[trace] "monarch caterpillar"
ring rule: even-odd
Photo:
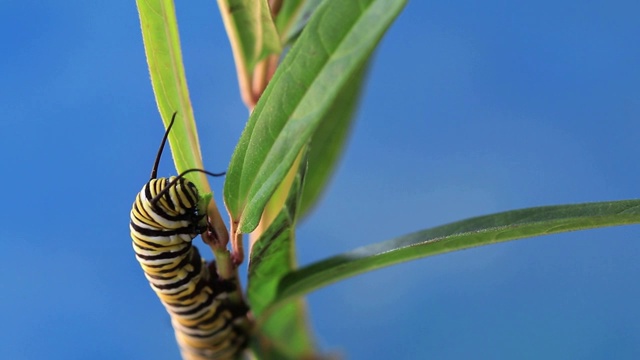
[[[153,166],[150,179],[138,194],[132,208],[130,227],[133,246],[136,256],[150,284],[170,315],[180,349],[184,359],[231,359],[246,346],[247,340],[244,325],[248,309],[244,304],[238,305],[229,301],[228,294],[235,289],[234,282],[219,278],[214,262],[208,266],[191,240],[208,229],[206,223],[202,225],[206,214],[199,214],[198,209],[199,194],[196,185],[183,176],[189,172],[198,171],[213,176],[223,176],[200,169],[191,169],[171,178],[157,178],[157,168],[170,130],[176,117],[175,112],[164,135]]]

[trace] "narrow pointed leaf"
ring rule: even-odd
[[[173,157],[177,171],[181,172],[193,168],[202,168],[202,158],[183,64],[177,22],[173,0],[136,0],[137,4],[146,55],[154,93],[159,110],[166,126],[169,122],[174,112],[178,113],[169,137]],[[189,176],[203,192],[210,192],[208,181],[204,175],[198,173],[194,173]]]
[[[347,85],[352,76],[362,68],[386,30],[405,4],[405,0],[360,0],[356,1],[326,0],[317,9],[303,32],[276,72],[253,112],[231,160],[224,191],[225,202],[234,222],[243,233],[251,232],[257,225],[266,203],[287,173],[301,149],[310,139],[320,122],[327,114],[343,87]]]
[[[426,257],[464,249],[512,240],[578,230],[640,223],[640,200],[619,201],[540,207],[517,210],[473,218],[421,231],[383,242],[370,245],[300,268],[285,276],[280,282],[277,294],[272,304],[275,308],[289,299],[304,295],[318,288],[359,274],[395,264]]]

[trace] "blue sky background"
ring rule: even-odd
[[[640,132],[640,4],[636,1],[543,1],[515,2],[492,1],[411,2],[383,41],[374,62],[351,142],[323,201],[298,232],[300,263],[304,264],[363,245],[467,217],[532,206],[638,198],[640,180],[638,139]],[[148,286],[131,250],[128,223],[131,202],[147,178],[163,130],[151,90],[134,1],[4,2],[0,6],[2,130],[0,134],[0,161],[3,166],[2,263],[0,354],[6,359],[179,359],[168,316]],[[352,359],[484,358],[489,359],[635,359],[640,357],[640,226],[629,226],[523,240],[424,259],[360,276],[315,292],[308,297],[313,326],[323,350],[340,352]],[[217,171],[225,169],[248,114],[239,98],[232,56],[214,1],[194,0],[177,4],[187,76],[207,169]],[[176,173],[168,155],[159,170],[162,177]],[[223,180],[212,180],[218,202]]]

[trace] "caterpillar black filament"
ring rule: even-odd
[[[130,227],[135,254],[152,288],[158,296],[170,315],[182,355],[185,360],[199,359],[231,359],[246,346],[247,340],[245,325],[247,306],[230,303],[228,293],[236,289],[233,282],[219,278],[214,262],[208,265],[192,244],[192,240],[207,229],[205,215],[198,212],[199,193],[196,185],[183,176],[190,171],[203,172],[213,176],[220,176],[225,174],[213,174],[200,169],[191,169],[171,178],[156,178],[158,165],[167,137],[175,119],[175,112],[164,136],[153,167],[150,179],[138,194],[132,208]]]

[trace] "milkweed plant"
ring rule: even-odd
[[[252,359],[324,359],[306,323],[305,295],[319,288],[353,276],[395,264],[448,252],[512,240],[585,229],[640,223],[640,200],[572,204],[522,209],[467,219],[372,244],[301,267],[296,266],[295,241],[296,222],[307,215],[322,193],[340,156],[347,137],[372,54],[386,31],[406,4],[406,0],[217,0],[233,54],[241,96],[250,114],[228,166],[224,184],[223,199],[229,218],[227,228],[218,205],[213,199],[206,174],[194,171],[187,176],[205,196],[208,229],[220,240],[214,243],[203,237],[214,253],[216,271],[222,278],[237,279],[242,284],[228,294],[232,302],[248,303],[248,347],[233,357]],[[165,125],[177,114],[169,139],[177,173],[202,168],[201,152],[182,59],[175,8],[172,0],[137,0],[144,47],[158,109]],[[243,262],[248,264],[248,279],[238,279],[238,266]],[[244,233],[248,239],[246,250],[242,243]]]

